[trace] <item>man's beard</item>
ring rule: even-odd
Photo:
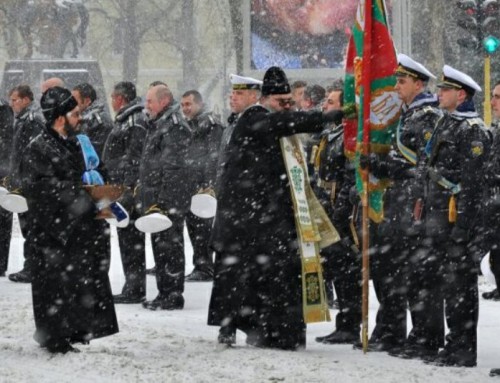
[[[65,123],[64,128],[68,138],[76,137],[80,132],[80,124],[75,125],[77,126],[72,126],[69,122],[67,118],[65,116]]]

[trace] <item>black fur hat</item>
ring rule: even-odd
[[[263,83],[261,92],[263,96],[275,94],[286,94],[291,93],[291,88],[288,81],[287,77],[284,71],[279,67],[274,66],[269,68],[266,72],[263,79]]]
[[[43,114],[47,122],[51,123],[56,120],[59,116],[63,116],[74,109],[78,105],[76,100],[68,89],[60,87],[54,87],[50,88],[42,95],[40,103]]]

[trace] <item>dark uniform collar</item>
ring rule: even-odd
[[[468,99],[458,106],[455,111],[452,112],[451,115],[460,119],[469,118],[474,118],[479,117],[472,99]]]
[[[429,92],[425,91],[417,95],[409,105],[403,105],[403,110],[404,112],[410,110],[418,108],[424,105],[427,105],[438,106],[439,102],[437,95],[433,94]]]
[[[33,106],[33,102],[32,102],[22,110],[16,115],[16,119],[22,120],[26,119],[29,115],[30,112],[32,112]]]
[[[136,98],[136,99],[132,101],[128,104],[121,108],[117,113],[115,117],[115,119],[118,123],[122,123],[124,121],[132,114],[143,111],[144,107],[140,98]]]

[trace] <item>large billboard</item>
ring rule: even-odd
[[[246,73],[260,72],[274,65],[280,66],[294,77],[311,78],[339,77],[343,75],[346,51],[359,0],[246,0],[244,4],[244,68]],[[390,13],[392,1],[386,1]]]
[[[299,0],[251,0],[250,23],[251,36],[250,40],[251,62],[251,69],[262,70],[274,65],[278,65],[285,69],[298,69],[339,68],[343,67],[344,53],[349,37],[349,31],[355,16],[358,1],[348,0],[319,0],[315,1]]]

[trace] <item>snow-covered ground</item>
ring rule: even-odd
[[[31,304],[30,285],[13,283],[6,278],[0,278],[0,382],[93,382],[298,382],[362,382],[379,383],[423,382],[427,383],[500,381],[487,375],[491,367],[500,367],[500,302],[480,301],[478,368],[444,368],[432,366],[416,361],[398,359],[383,353],[362,353],[347,345],[331,346],[317,344],[313,338],[329,333],[333,328],[333,323],[313,324],[308,327],[307,347],[306,351],[292,352],[256,349],[245,345],[243,334],[238,333],[237,346],[231,349],[219,349],[216,345],[217,328],[206,326],[207,309],[212,283],[187,283],[185,292],[186,304],[183,311],[149,311],[138,305],[116,305],[120,331],[117,335],[93,341],[87,346],[79,346],[82,353],[52,356],[38,346],[32,338],[34,327]],[[112,248],[111,282],[115,293],[119,292],[124,280],[115,235]],[[16,231],[12,241],[8,273],[18,271],[22,265],[22,239]],[[370,328],[372,328],[378,303],[372,293],[370,300]],[[148,275],[148,299],[156,297],[155,278]],[[186,270],[190,272],[192,249],[188,244]],[[480,292],[492,289],[481,278]],[[152,255],[149,248],[147,263],[153,265]]]

